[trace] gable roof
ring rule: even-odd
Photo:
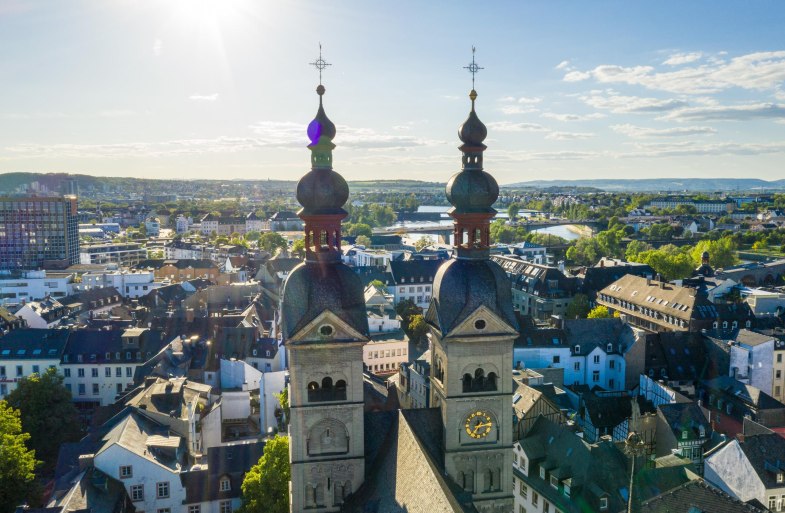
[[[60,359],[64,351],[71,331],[60,329],[43,329],[21,328],[11,331],[0,339],[0,361],[11,360]]]
[[[461,490],[445,475],[443,467],[441,415],[439,409],[415,409],[389,412],[380,412],[366,415],[366,444],[366,480],[357,492],[348,498],[344,506],[344,511],[355,513],[477,513],[471,502],[471,495]]]
[[[645,501],[641,504],[639,509],[640,513],[698,513],[702,512],[719,513],[761,513],[765,511],[751,504],[745,503],[710,485],[702,479],[696,479],[668,491]]]

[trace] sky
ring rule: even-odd
[[[311,64],[318,56],[321,42],[324,59],[332,64],[323,73],[325,110],[337,127],[334,167],[349,180],[410,179],[444,182],[461,167],[457,129],[470,111],[471,74],[466,70],[476,46],[476,63],[485,68],[476,75],[477,113],[489,129],[484,167],[502,184],[545,179],[700,177],[785,178],[785,2],[677,1],[477,1],[129,0],[0,0],[0,171],[64,172],[147,178],[218,179],[296,179],[310,169],[306,129],[318,106],[318,73]]]

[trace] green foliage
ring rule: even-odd
[[[414,343],[420,342],[426,334],[428,330],[427,325],[422,314],[418,314],[411,317],[409,324],[409,328],[410,338]]]
[[[26,447],[31,435],[22,431],[22,425],[19,411],[14,409],[5,401],[0,400],[0,513],[10,513],[14,511],[16,506],[38,495],[39,491],[36,485],[34,471],[39,462],[35,458],[35,451]]]
[[[571,319],[586,318],[591,309],[588,298],[585,294],[577,293],[572,299],[565,311],[565,318]]]
[[[274,255],[278,250],[285,250],[288,246],[287,240],[283,236],[276,232],[267,232],[262,234],[258,240],[258,244],[260,248]]]
[[[245,240],[250,242],[254,242],[258,241],[261,235],[261,233],[257,231],[248,231],[244,236]]]
[[[419,340],[420,334],[415,334],[412,330],[412,322],[414,322],[414,318],[419,316],[421,319],[422,317],[423,310],[415,304],[411,299],[403,299],[395,307],[396,313],[402,318],[402,328],[413,343]]]
[[[276,437],[268,441],[265,445],[263,454],[258,463],[250,469],[246,475],[242,484],[243,503],[239,511],[243,513],[289,513],[289,485],[290,475],[289,452],[289,438],[277,434]]]
[[[690,254],[692,248],[688,246],[679,248],[671,244],[669,244],[657,249],[651,249],[642,251],[636,254],[632,254],[628,249],[627,257],[631,261],[648,264],[667,281],[688,277],[696,266],[694,261]]]
[[[612,317],[607,307],[601,305],[594,308],[588,313],[587,318],[590,319],[606,319]]]
[[[732,237],[723,237],[715,241],[709,240],[699,241],[690,253],[695,266],[700,265],[702,258],[702,254],[705,250],[709,253],[710,263],[714,268],[724,268],[729,267],[738,263],[737,252],[738,247]]]
[[[434,244],[434,240],[430,237],[423,237],[415,241],[414,245],[416,250],[418,252],[433,244]]]
[[[305,258],[305,243],[304,239],[299,239],[294,241],[291,248],[291,252],[295,257],[300,258]]]
[[[519,214],[520,206],[518,203],[514,202],[509,205],[507,210],[508,216],[510,221],[515,221],[517,218]]]
[[[370,225],[363,223],[352,224],[348,229],[346,233],[350,236],[362,236],[371,237],[373,234],[373,229]]]
[[[368,236],[362,235],[358,235],[355,242],[358,245],[364,246],[367,248],[371,246],[371,240]]]
[[[288,386],[280,392],[274,394],[280,405],[283,410],[285,420],[284,424],[288,424],[290,416],[290,407],[288,395]]]
[[[34,374],[19,381],[16,388],[5,398],[11,407],[20,410],[23,430],[31,435],[30,444],[36,454],[44,463],[44,468],[50,470],[54,468],[60,446],[64,443],[78,440],[81,434],[80,421],[70,393],[63,385],[63,377],[57,373],[55,369],[49,368],[42,375]]]
[[[369,284],[384,292],[388,291],[387,290],[386,286],[382,281],[377,279],[378,280],[374,280]]]

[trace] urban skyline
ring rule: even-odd
[[[469,109],[471,46],[477,46],[477,63],[485,68],[477,77],[477,112],[489,128],[488,155],[500,184],[548,178],[701,177],[754,177],[777,180],[785,144],[785,55],[777,22],[785,8],[772,2],[738,8],[731,2],[642,5],[613,2],[592,3],[591,8],[567,3],[499,3],[479,9],[472,3],[422,5],[418,3],[372,4],[349,2],[332,7],[303,1],[285,3],[193,1],[92,4],[88,2],[34,3],[11,0],[0,8],[0,171],[64,172],[147,178],[227,178],[290,179],[303,171],[307,124],[316,109],[318,74],[311,66],[321,42],[331,67],[324,71],[325,103],[338,128],[335,166],[350,180],[396,177],[444,182],[457,168],[454,127]]]

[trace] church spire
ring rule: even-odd
[[[483,153],[487,147],[483,142],[487,136],[487,128],[478,117],[475,108],[475,102],[478,96],[474,86],[476,73],[484,68],[478,66],[474,58],[475,48],[472,47],[472,61],[466,68],[472,75],[472,89],[469,95],[471,102],[471,108],[468,118],[459,128],[459,138],[463,144],[459,148],[462,153],[462,171],[452,177],[447,184],[446,191],[447,198],[454,207],[448,212],[454,219],[454,242],[458,258],[469,259],[485,259],[489,258],[490,234],[490,221],[497,212],[491,207],[498,197],[499,191],[498,184],[492,176],[483,170]]]
[[[332,150],[336,147],[332,141],[336,134],[336,127],[324,112],[323,97],[326,90],[322,84],[322,72],[329,64],[322,57],[320,44],[319,58],[311,64],[319,71],[320,82],[316,90],[319,97],[319,107],[315,117],[308,126],[307,133],[310,143],[308,147],[311,152],[311,170],[299,181],[296,194],[299,203],[304,207],[297,214],[305,223],[305,245],[307,261],[336,262],[340,260],[341,220],[347,216],[347,212],[342,208],[348,199],[349,191],[347,184],[343,177],[332,169]]]

